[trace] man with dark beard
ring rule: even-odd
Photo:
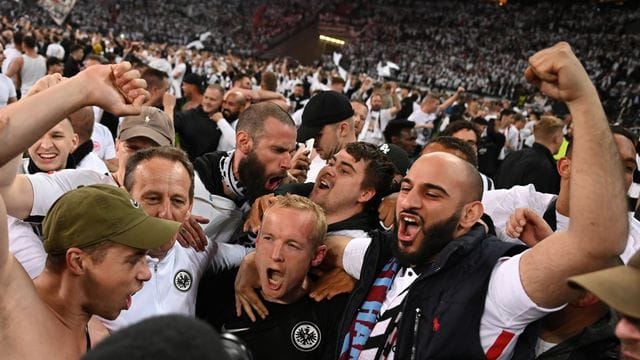
[[[224,96],[222,104],[222,111],[212,115],[211,118],[217,125],[222,134],[217,147],[217,151],[229,151],[235,148],[236,144],[235,137],[235,130],[239,116],[246,109],[247,105],[246,98],[239,91],[229,91]]]
[[[574,145],[573,173],[571,178],[572,194],[569,207],[583,210],[573,215],[568,230],[554,233],[535,247],[523,251],[522,246],[502,242],[490,235],[478,221],[482,214],[482,181],[476,169],[466,161],[447,153],[426,154],[416,161],[402,182],[396,208],[395,236],[373,235],[372,239],[352,239],[338,257],[326,256],[360,279],[346,308],[340,330],[341,349],[335,357],[341,359],[411,359],[442,358],[465,359],[532,358],[535,328],[528,326],[581,294],[565,284],[568,277],[614,265],[617,257],[625,248],[628,224],[625,216],[624,179],[620,163],[609,161],[616,155],[616,147],[596,91],[586,72],[566,42],[532,55],[525,76],[546,94],[567,104],[574,118],[576,130]],[[342,239],[334,239],[336,243],[327,242],[328,249],[340,250]],[[520,231],[535,233],[537,229],[522,222]],[[607,178],[605,187],[600,176]]]
[[[287,171],[291,166],[291,157],[296,145],[296,131],[294,122],[289,115],[274,104],[260,103],[251,106],[240,115],[237,124],[235,137],[236,149],[227,152],[219,151],[205,154],[194,161],[194,167],[196,171],[195,194],[194,212],[206,217],[209,212],[208,207],[215,208],[220,207],[211,201],[212,195],[230,200],[241,211],[248,210],[251,203],[260,196],[274,191],[287,176]],[[229,239],[215,239],[224,242]]]

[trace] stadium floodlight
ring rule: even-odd
[[[344,42],[346,41],[339,39],[324,35],[319,35],[320,42],[321,41],[322,41],[333,44],[334,45],[342,46],[346,43]]]

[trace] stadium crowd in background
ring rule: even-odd
[[[29,1],[1,3],[0,40],[0,215],[8,220],[0,228],[0,306],[0,345],[13,358],[106,358],[110,356],[143,356],[133,329],[169,334],[159,315],[183,314],[172,322],[186,329],[207,328],[197,317],[217,329],[203,336],[221,338],[221,344],[187,338],[196,359],[203,350],[223,358],[288,359],[559,358],[640,358],[640,277],[638,273],[640,250],[638,135],[628,129],[637,123],[640,105],[639,8],[567,2],[512,3],[444,1],[335,1],[308,3],[300,0],[256,1],[80,1],[76,3],[63,26],[53,25],[44,9]],[[291,58],[263,59],[258,55],[315,20],[322,27],[340,28],[352,36],[338,56],[327,54],[310,66]],[[24,333],[43,340],[30,346]],[[179,346],[159,335],[165,348]],[[185,329],[170,336],[192,336]]]

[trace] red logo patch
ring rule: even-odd
[[[432,326],[433,332],[435,332],[439,331],[440,327],[439,319],[437,318],[435,318],[432,323],[433,323],[433,328]]]

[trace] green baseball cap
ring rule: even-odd
[[[97,244],[107,240],[139,249],[154,249],[171,240],[180,227],[180,223],[157,218],[147,215],[139,204],[125,191],[117,187],[109,185],[92,185],[78,188],[65,194],[54,203],[44,220],[43,227],[45,252],[52,255],[63,254],[71,247],[83,248]]]
[[[636,318],[640,318],[640,251],[637,251],[629,261],[627,265],[617,266],[594,272],[569,278],[568,282],[571,286],[585,289],[591,292],[612,308],[626,315]]]

